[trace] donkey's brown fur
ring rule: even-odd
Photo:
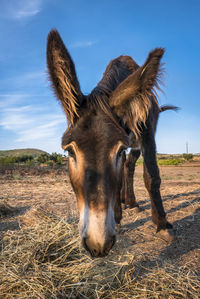
[[[169,109],[176,109],[176,107],[170,106],[159,107],[156,97],[155,88],[159,88],[158,84],[162,69],[160,61],[164,53],[164,49],[160,48],[151,51],[144,65],[140,67],[130,56],[121,56],[111,61],[99,83],[88,96],[82,94],[75,70],[74,64],[57,31],[53,29],[49,34],[47,48],[47,63],[50,77],[55,92],[62,105],[67,117],[69,126],[62,139],[62,147],[69,152],[69,169],[71,182],[77,198],[78,207],[80,212],[80,233],[84,247],[94,256],[103,256],[107,254],[115,242],[115,224],[120,222],[122,214],[121,207],[121,200],[132,207],[137,206],[133,189],[133,175],[136,162],[142,150],[144,161],[144,180],[151,199],[153,221],[157,226],[157,230],[173,228],[171,224],[167,221],[160,194],[160,178],[156,160],[156,150],[154,137],[159,113]],[[127,159],[123,151],[129,147],[133,147]]]
[[[47,58],[49,71],[53,86],[57,86],[54,90],[58,98],[62,101],[62,105],[67,116],[68,121],[72,124],[74,123],[75,116],[78,116],[77,110],[78,100],[81,100],[82,96],[79,83],[77,79],[74,65],[71,59],[69,59],[69,54],[62,41],[57,31],[53,30],[48,37],[48,42],[49,48],[47,52]],[[70,83],[73,81],[73,84]]]

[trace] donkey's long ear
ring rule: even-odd
[[[152,100],[158,103],[154,94],[154,87],[159,88],[158,84],[161,73],[161,66],[160,61],[164,53],[164,48],[157,48],[149,53],[149,55],[144,65],[138,68],[134,73],[130,75],[115,89],[111,96],[110,101],[110,106],[114,111],[129,127],[137,137],[140,132],[141,123],[145,123],[147,118],[149,110],[151,106]]]
[[[68,122],[69,122],[73,125],[75,120],[78,116],[78,109],[82,100],[83,96],[81,92],[79,83],[77,78],[74,64],[59,34],[56,30],[52,30],[48,35],[47,48],[47,64],[50,78],[54,90],[56,95],[61,102],[67,117]]]

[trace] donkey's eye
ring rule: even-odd
[[[120,158],[121,159],[122,156],[126,148],[123,146],[119,148],[121,149],[118,150],[117,157],[117,162]]]
[[[71,148],[70,150],[69,148],[68,153],[69,156],[74,158],[75,156],[75,154],[73,150]]]
[[[75,161],[76,157],[75,153],[72,147],[71,146],[66,149],[68,152],[68,156],[73,158]]]
[[[122,155],[124,150],[122,149],[117,153],[117,157],[120,158]]]

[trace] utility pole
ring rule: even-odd
[[[186,142],[186,152],[188,155],[188,142]]]

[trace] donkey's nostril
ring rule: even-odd
[[[82,239],[82,241],[83,245],[86,250],[89,251],[90,251],[88,246],[87,243],[87,239],[89,238],[85,237]]]
[[[109,241],[108,243],[107,241],[107,243],[104,250],[104,255],[108,255],[109,252],[114,245],[116,241],[116,236],[115,235],[111,237]]]
[[[92,255],[90,256],[97,257],[99,255],[99,251],[97,247],[100,245],[98,243],[95,247],[95,244],[92,242],[91,241],[89,238],[90,237],[84,237],[82,240],[84,248]]]
[[[96,249],[92,249],[94,250],[90,250],[92,251],[90,252],[92,257],[98,257],[99,253]]]
[[[109,251],[114,245],[116,241],[116,236],[114,236],[116,235],[112,236],[108,244],[107,245],[107,250]]]
[[[111,248],[112,248],[116,241],[116,236],[115,235],[111,237],[108,244],[109,244]]]

